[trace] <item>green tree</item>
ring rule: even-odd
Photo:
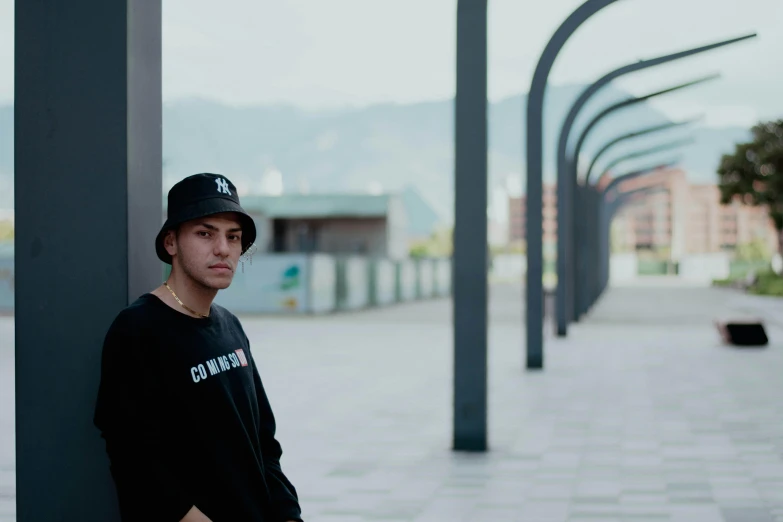
[[[423,258],[428,257],[429,251],[427,245],[423,243],[418,243],[410,247],[409,255],[413,258]]]
[[[14,226],[13,222],[9,221],[0,221],[0,241],[5,240],[14,240]]]
[[[721,204],[727,204],[738,198],[745,204],[767,207],[778,234],[778,250],[783,254],[783,119],[780,120],[760,123],[752,128],[753,141],[736,145],[734,153],[722,157],[717,171],[721,193]]]
[[[736,258],[741,261],[755,262],[756,261],[767,261],[772,257],[767,244],[762,238],[755,238],[747,243],[737,245],[736,250]]]
[[[447,257],[451,256],[453,249],[453,230],[450,228],[442,228],[430,234],[432,235],[425,240],[415,242],[410,246],[409,251],[410,256],[415,258],[426,257]]]

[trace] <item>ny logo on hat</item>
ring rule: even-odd
[[[214,180],[217,184],[217,191],[228,195],[232,195],[230,189],[229,191],[229,186],[227,180],[222,178],[218,178]]]

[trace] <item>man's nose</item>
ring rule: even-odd
[[[230,250],[229,247],[229,242],[227,238],[222,236],[219,236],[216,241],[215,248],[215,252],[217,255],[226,256],[228,255]]]

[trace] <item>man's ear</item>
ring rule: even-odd
[[[177,253],[176,230],[168,230],[164,239],[163,244],[165,249],[169,255],[173,257]]]

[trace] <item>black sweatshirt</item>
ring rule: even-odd
[[[101,379],[94,420],[104,439],[117,492],[122,520],[126,522],[179,522],[194,505],[214,522],[279,522],[302,520],[296,490],[283,473],[280,464],[281,448],[275,437],[275,420],[249,348],[249,342],[237,317],[214,303],[208,318],[198,319],[178,312],[152,294],[145,294],[119,314],[108,331],[103,347]]]

